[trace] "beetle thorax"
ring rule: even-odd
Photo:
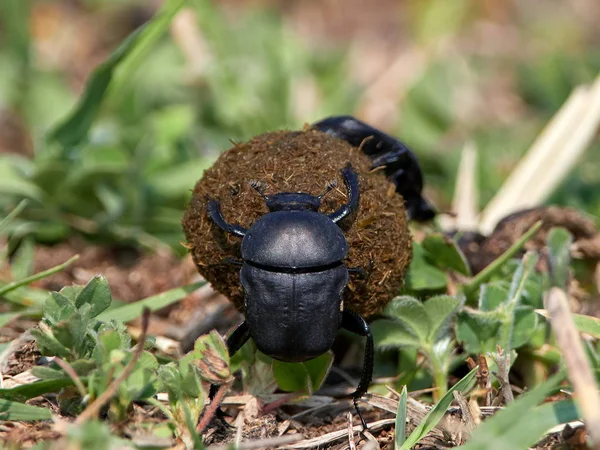
[[[264,215],[256,221],[246,234],[242,242],[242,257],[245,261],[261,266],[268,266],[275,270],[279,268],[284,269],[316,268],[338,263],[344,259],[348,250],[348,246],[342,230],[325,215],[311,211],[279,211]]]

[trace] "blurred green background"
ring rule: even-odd
[[[0,206],[6,213],[26,198],[28,207],[10,227],[14,236],[33,236],[41,242],[57,242],[76,232],[97,240],[154,248],[168,246],[182,254],[180,219],[191,189],[205,167],[234,142],[277,128],[296,129],[329,115],[351,114],[402,139],[418,154],[425,172],[428,196],[443,210],[449,210],[461,148],[471,139],[479,150],[478,177],[481,207],[487,203],[555,111],[578,84],[591,82],[600,70],[600,4],[595,0],[498,1],[490,0],[374,0],[367,3],[357,0],[220,1],[92,0],[1,0],[0,5]],[[583,161],[550,201],[578,207],[600,216],[600,159],[598,139]],[[148,24],[119,46],[125,38],[150,20]]]

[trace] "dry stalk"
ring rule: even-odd
[[[483,234],[489,234],[500,219],[510,213],[542,203],[561,182],[589,146],[600,123],[600,76],[598,76],[592,86],[580,86],[576,88],[536,140],[480,216],[479,229]]]
[[[594,449],[600,449],[600,397],[597,384],[587,358],[578,332],[570,312],[567,294],[561,289],[554,287],[546,295],[544,300],[546,309],[550,316],[550,322],[565,361],[569,378],[573,386],[576,397],[588,431],[594,444]]]

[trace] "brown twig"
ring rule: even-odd
[[[196,429],[198,434],[201,434],[206,427],[210,422],[214,416],[218,408],[221,403],[231,384],[231,382],[229,382],[221,385],[218,390],[217,393],[204,413],[201,420],[198,425]]]
[[[87,395],[86,389],[78,375],[72,367],[65,361],[58,357],[54,357],[54,361],[58,366],[62,368],[73,381],[81,396],[84,397]]]
[[[100,410],[114,395],[117,391],[119,387],[129,376],[133,370],[137,361],[141,355],[143,351],[146,338],[150,315],[151,312],[149,308],[145,308],[142,317],[142,332],[135,351],[131,360],[120,375],[109,385],[107,389],[80,414],[74,422],[75,425],[83,424],[85,421],[97,415]]]

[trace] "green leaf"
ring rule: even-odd
[[[406,346],[421,348],[421,343],[419,338],[402,323],[394,320],[385,319],[381,319],[373,322],[371,329],[373,335],[376,348],[383,349],[398,348]]]
[[[536,408],[536,406],[555,390],[564,377],[559,373],[520,397],[476,428],[467,444],[458,448],[466,450],[497,450],[525,448],[529,448],[539,440],[547,430],[556,425],[572,421],[579,418],[574,404],[570,401],[548,403]]]
[[[20,403],[14,402],[8,400],[0,399],[0,420],[23,421],[51,420],[52,416],[51,411],[48,409]]]
[[[386,306],[383,312],[385,315],[404,324],[408,329],[418,337],[421,342],[426,342],[431,330],[431,324],[425,307],[422,302],[412,297],[406,296],[401,296],[393,299]]]
[[[396,415],[395,428],[395,435],[394,446],[395,450],[400,450],[406,439],[406,430],[407,408],[407,399],[408,395],[406,386],[403,386],[398,403],[398,407]]]
[[[74,385],[73,381],[70,377],[65,377],[64,372],[55,371],[58,372],[60,377],[38,381],[32,383],[21,385],[8,389],[0,389],[0,398],[16,401],[23,401],[49,393],[58,392],[62,389]],[[39,372],[31,370],[35,376],[39,376]],[[38,369],[42,367],[37,367],[34,369]],[[85,378],[83,378],[84,383]]]
[[[462,253],[455,241],[447,237],[440,233],[436,233],[427,236],[421,244],[426,253],[427,259],[437,267],[443,270],[450,269],[467,276],[472,275],[466,258]]]
[[[450,405],[454,399],[453,392],[455,391],[464,392],[469,388],[477,373],[478,367],[476,367],[452,387],[446,393],[440,400],[429,412],[423,419],[420,424],[416,427],[401,447],[401,450],[409,450],[415,445],[433,429],[442,418]]]
[[[34,337],[39,348],[41,353],[46,356],[59,356],[64,358],[70,356],[70,351],[55,338],[50,331],[43,331],[40,329],[33,328],[31,331],[32,336]],[[40,326],[44,325],[42,322]]]
[[[537,316],[534,309],[529,306],[519,305],[514,310],[512,335],[511,337],[510,348],[513,349],[519,348],[529,342],[536,329],[537,323]]]
[[[330,370],[333,363],[333,353],[330,351],[324,354],[303,363],[307,370],[311,385],[311,392],[316,392],[324,382],[326,377]]]
[[[43,309],[43,313],[44,319],[53,325],[55,325],[62,321],[67,320],[76,311],[74,303],[66,296],[59,292],[51,292],[49,298],[45,303]]]
[[[173,403],[179,400],[182,390],[181,382],[182,382],[180,374],[177,368],[171,365],[161,365],[158,370],[158,376],[163,387],[167,392],[169,396],[169,400]]]
[[[304,392],[311,394],[317,390],[324,380],[330,368],[333,361],[333,357],[330,351],[314,359],[300,363],[289,363],[277,360],[273,360],[273,373],[278,385],[282,390],[290,392]]]
[[[136,302],[119,307],[106,310],[95,319],[106,322],[114,319],[124,322],[128,322],[141,316],[143,311],[146,307],[153,311],[166,307],[176,302],[207,283],[204,281],[200,281],[181,287],[175,288],[165,292],[147,298]]]
[[[503,303],[507,301],[508,297],[508,285],[504,282],[494,282],[496,283],[491,283],[481,286],[479,301],[479,311],[492,311],[498,308]]]
[[[447,277],[445,273],[427,262],[423,248],[420,244],[415,242],[413,245],[413,256],[406,279],[406,287],[411,290],[415,291],[432,290],[437,290],[444,289],[447,284]]]
[[[109,284],[105,277],[101,275],[97,275],[91,279],[81,291],[75,301],[76,308],[80,308],[84,305],[87,304],[91,306],[88,315],[89,318],[96,317],[110,306],[112,299]]]
[[[550,230],[547,237],[547,245],[549,253],[550,271],[552,286],[556,286],[566,291],[569,277],[570,251],[570,247],[573,241],[573,237],[570,232],[563,228],[555,227]]]
[[[429,298],[423,305],[431,325],[428,337],[428,341],[431,343],[435,342],[441,335],[445,335],[449,326],[451,320],[461,304],[460,300],[454,297],[443,295]]]
[[[457,314],[456,329],[456,336],[459,342],[461,342],[469,353],[474,354],[495,350],[499,333],[502,323],[499,316],[494,312],[487,312],[470,309],[464,309]]]

